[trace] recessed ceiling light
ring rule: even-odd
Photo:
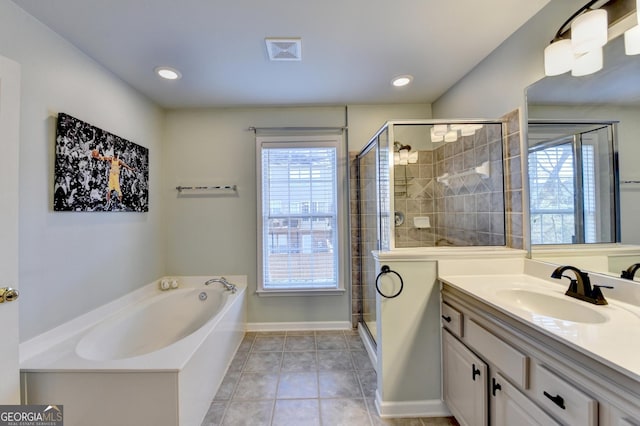
[[[172,80],[176,80],[181,78],[181,73],[175,69],[168,67],[159,67],[155,69],[155,71],[159,76],[165,79]]]
[[[402,75],[400,76],[394,77],[391,82],[393,86],[398,87],[402,87],[407,85],[411,83],[413,79],[414,78],[410,75]]]

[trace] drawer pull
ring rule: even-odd
[[[480,369],[476,368],[475,364],[472,364],[472,380],[475,381],[477,375],[478,376],[481,374]]]
[[[442,315],[442,319],[446,321],[447,323],[451,322],[452,318],[451,320],[451,316],[446,316]]]
[[[551,400],[552,402],[562,409],[566,409],[564,402],[564,399],[559,395],[553,396],[548,393],[549,392],[543,391],[544,396]]]
[[[502,388],[500,384],[496,381],[495,377],[493,378],[492,379],[492,395],[495,396],[496,396],[496,391],[501,390]]]

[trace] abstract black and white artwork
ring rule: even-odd
[[[54,211],[101,212],[147,212],[149,199],[149,150],[143,147],[64,113],[58,115],[55,146],[54,191],[53,203]]]

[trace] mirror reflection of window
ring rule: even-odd
[[[574,180],[573,151],[570,143],[563,143],[557,145],[545,147],[529,153],[529,170],[531,201],[531,236],[533,244],[552,244],[573,243],[575,228]]]
[[[542,123],[529,125],[529,178],[531,205],[531,244],[560,244],[613,242],[617,241],[616,213],[617,198],[613,134],[612,124],[591,125],[564,123]]]

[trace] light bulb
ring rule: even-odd
[[[457,137],[458,132],[455,130],[451,130],[445,134],[444,139],[445,142],[453,142],[457,141],[458,135]]]
[[[607,12],[603,9],[595,9],[587,12],[577,17],[571,24],[571,41],[572,49],[575,54],[580,54],[590,52],[605,45],[608,40],[608,29]]]
[[[444,134],[440,135],[434,135],[432,132],[431,137],[431,142],[435,143],[438,142],[442,142],[444,139]]]
[[[562,74],[571,70],[574,60],[574,54],[571,47],[571,39],[563,39],[554,42],[544,49],[544,58],[545,76],[553,76]]]
[[[476,130],[474,126],[472,125],[465,125],[460,129],[461,135],[462,136],[470,136],[474,135]]]
[[[635,55],[640,54],[640,25],[636,25],[624,33],[625,51],[626,55]]]
[[[448,129],[447,125],[445,124],[435,124],[431,129],[432,136],[443,136],[447,133]]]
[[[596,72],[603,68],[603,49],[600,47],[576,57],[574,63],[574,65],[571,72],[572,76],[582,76],[591,74]]]

